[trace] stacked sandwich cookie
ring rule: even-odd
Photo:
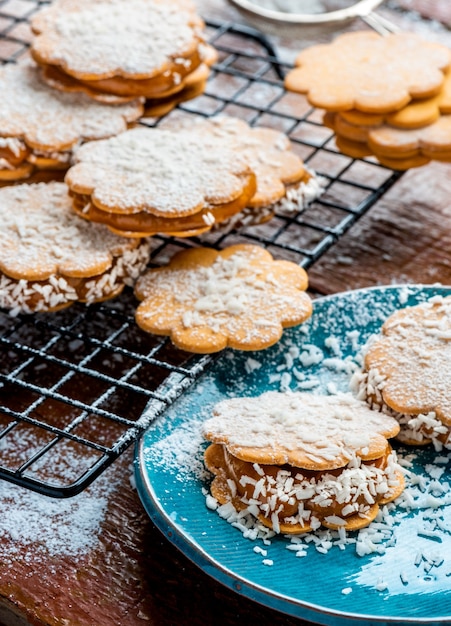
[[[58,310],[79,301],[89,303],[101,301],[117,296],[127,284],[131,286],[149,262],[150,244],[148,240],[128,239],[113,234],[106,227],[81,220],[72,210],[67,188],[63,182],[7,186],[0,189],[0,306],[15,314]]]
[[[121,0],[101,0],[94,3],[89,0],[57,0],[32,17],[31,26],[35,35],[31,45],[31,54],[42,68],[44,77],[53,87],[66,91],[80,90],[96,99],[116,102],[140,96],[149,99],[151,107],[163,104],[166,111],[182,99],[190,99],[204,88],[209,65],[216,59],[213,49],[205,44],[203,20],[197,15],[194,4],[186,0],[130,0],[125,3]]]
[[[336,132],[336,143],[341,152],[354,158],[373,156],[382,164],[393,169],[404,170],[426,164],[433,159],[447,161],[451,160],[451,124],[449,118],[451,110],[450,85],[448,72],[451,62],[451,51],[447,46],[430,42],[413,33],[395,33],[383,36],[370,31],[356,31],[339,36],[332,43],[312,46],[298,55],[295,68],[288,73],[285,81],[286,89],[304,94],[311,104],[325,110],[324,122]]]
[[[0,101],[0,181],[13,181],[27,178],[38,169],[67,169],[71,164],[74,149],[83,142],[109,137],[125,131],[143,115],[143,102],[136,98],[125,104],[107,106],[97,103],[83,94],[63,93],[53,90],[44,83],[34,62],[30,59],[25,59],[16,64],[8,64],[0,67],[0,90],[2,94]]]
[[[376,516],[381,505],[393,500],[401,494],[404,488],[403,474],[388,440],[399,432],[399,425],[394,418],[372,410],[364,403],[347,394],[323,396],[300,392],[295,393],[267,392],[257,397],[240,397],[224,400],[213,406],[213,416],[203,424],[203,434],[210,443],[205,452],[205,464],[214,476],[210,493],[219,504],[232,503],[236,510],[247,510],[261,523],[278,533],[297,534],[315,530],[322,526],[334,529],[356,530],[367,526]]]

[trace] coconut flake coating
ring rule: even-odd
[[[94,276],[106,271],[112,266],[114,258],[120,256],[139,245],[139,240],[130,240],[113,234],[106,227],[88,222],[80,218],[72,211],[70,198],[65,184],[56,182],[4,187],[0,189],[0,270],[12,279],[44,280],[53,275],[61,275],[72,277],[87,277]]]
[[[125,131],[130,123],[142,116],[143,106],[140,100],[135,100],[129,103],[118,105],[105,105],[98,103],[81,93],[64,93],[50,88],[39,77],[39,73],[34,63],[28,59],[17,64],[7,64],[0,68],[0,135],[7,137],[21,138],[32,148],[48,151],[58,151],[70,149],[81,141],[106,138]]]
[[[282,465],[286,463],[299,468],[321,470],[343,467],[356,455],[365,460],[378,458],[384,454],[387,448],[387,438],[395,436],[399,431],[399,425],[394,418],[370,409],[365,403],[356,399],[350,394],[340,394],[332,396],[313,395],[306,392],[285,393],[269,391],[258,397],[233,398],[224,400],[215,405],[212,417],[203,424],[204,437],[212,442],[224,444],[231,454],[246,461],[268,464]]]
[[[451,297],[435,297],[427,302],[397,311],[386,320],[380,334],[371,337],[364,350],[364,371],[355,374],[352,383],[357,394],[381,410],[392,411],[402,425],[401,437],[411,443],[426,443],[430,440],[439,441],[450,447],[451,413],[451,384],[450,380],[451,362]]]
[[[32,53],[39,61],[59,65],[71,75],[101,77],[121,76],[128,77],[150,77],[164,71],[169,63],[180,58],[181,62],[198,46],[201,21],[195,14],[193,5],[187,0],[83,0],[57,0],[32,18],[32,29],[37,35],[32,43]]]

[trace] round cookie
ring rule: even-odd
[[[387,439],[399,432],[399,424],[387,415],[373,411],[364,403],[347,394],[332,396],[317,396],[307,393],[267,392],[258,397],[231,398],[214,405],[213,416],[203,424],[203,434],[212,444],[205,451],[205,464],[215,476],[210,493],[222,504],[230,501],[238,509],[247,509],[264,524],[276,532],[303,533],[322,526],[352,530],[367,526],[376,516],[380,505],[396,498],[404,489],[404,478]]]
[[[32,17],[31,26],[35,36],[31,45],[31,54],[42,67],[55,65],[60,71],[85,84],[92,90],[123,97],[136,96],[155,97],[171,89],[180,90],[185,77],[196,69],[202,61],[201,48],[203,41],[202,31],[204,26],[202,19],[196,14],[194,5],[188,0],[101,0],[93,3],[89,0],[57,0]]]
[[[307,285],[307,273],[293,262],[276,260],[264,249],[256,245],[242,244],[228,247],[220,252],[204,247],[185,250],[175,255],[167,266],[151,269],[139,278],[135,288],[136,297],[142,301],[138,307],[135,316],[137,324],[144,330],[159,335],[168,335],[177,347],[195,353],[213,353],[228,347],[241,350],[260,350],[275,344],[280,338],[284,328],[301,324],[312,314],[311,300],[305,292]]]
[[[124,131],[143,114],[143,103],[137,99],[125,104],[108,106],[97,103],[83,94],[69,93],[61,93],[52,89],[41,80],[34,62],[28,59],[15,64],[7,64],[0,68],[0,90],[2,94],[0,101],[0,158],[5,159],[0,164],[0,180],[3,172],[17,174],[16,179],[26,175],[30,175],[35,168],[50,168],[63,169],[69,166],[73,149],[82,142],[110,137]]]
[[[304,93],[312,105],[331,111],[359,110],[368,113],[384,114],[399,110],[413,99],[434,96],[439,92],[444,81],[444,74],[451,64],[451,52],[446,46],[426,41],[415,33],[395,33],[382,36],[372,31],[355,31],[338,36],[332,43],[313,45],[301,52],[295,60],[296,67],[287,74],[284,84],[288,90]]]
[[[44,183],[3,187],[0,191],[0,305],[15,314],[57,310],[68,306],[76,301],[95,302],[111,298],[119,294],[126,285],[132,285],[148,263],[150,252],[150,241],[131,240],[116,236],[103,226],[89,223],[74,214],[66,185],[59,182]]]
[[[425,303],[399,310],[390,316],[382,326],[381,333],[372,337],[364,350],[364,369],[354,375],[351,382],[352,388],[359,398],[368,402],[372,407],[395,416],[402,426],[398,438],[405,443],[423,445],[433,441],[437,449],[444,447],[451,449],[451,387],[448,373],[451,365],[451,297],[432,299]]]

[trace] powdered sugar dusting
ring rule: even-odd
[[[66,150],[75,146],[81,141],[99,139],[112,136],[126,130],[128,123],[137,120],[142,113],[143,107],[139,100],[120,105],[105,105],[98,103],[81,93],[65,93],[52,89],[40,80],[37,70],[33,62],[28,60],[15,64],[7,64],[0,68],[0,134],[12,138],[22,138],[30,147],[48,152]]]
[[[381,448],[380,455],[384,453],[386,447],[385,434],[397,429],[395,420],[380,413],[369,410],[365,403],[357,400],[349,393],[332,396],[313,395],[303,392],[291,393],[267,392],[256,398],[242,397],[221,401],[213,408],[213,417],[205,422],[204,429],[205,436],[211,441],[225,444],[228,450],[242,458],[246,458],[247,450],[268,449],[268,458],[265,462],[289,463],[298,467],[310,467],[301,463],[304,456],[311,462],[312,469],[327,467],[340,467],[371,444]]]
[[[343,392],[349,389],[349,379],[361,364],[360,350],[371,334],[378,331],[386,318],[398,308],[428,300],[434,291],[412,285],[360,291],[326,299],[303,326],[287,332],[277,345],[263,353],[245,355],[227,352],[207,375],[173,407],[145,447],[144,460],[155,466],[159,476],[175,475],[183,487],[176,489],[184,509],[184,492],[203,494],[197,505],[221,517],[220,523],[227,521],[249,541],[239,545],[240,555],[258,566],[265,558],[272,561],[276,577],[285,575],[288,565],[284,553],[299,559],[300,573],[331,566],[331,573],[342,564],[340,553],[347,551],[337,593],[343,602],[354,602],[355,594],[374,592],[384,600],[418,593],[419,589],[425,594],[448,589],[451,566],[450,514],[451,510],[448,456],[434,451],[433,446],[414,449],[396,445],[398,461],[402,466],[406,484],[403,494],[391,503],[381,506],[376,519],[367,527],[356,532],[320,528],[300,535],[279,536],[259,522],[248,508],[238,511],[229,503],[221,505],[211,496],[202,461],[207,442],[202,443],[203,422],[211,418],[214,404],[241,395],[256,396],[263,391],[280,389],[284,384],[288,390],[302,389],[302,385],[310,385],[316,394],[327,395],[333,387]],[[210,524],[217,528],[210,515],[200,534],[210,537]],[[158,492],[164,507],[165,494]],[[330,595],[337,591],[331,582]]]
[[[109,499],[115,485],[107,472],[84,492],[69,499],[53,499],[21,488],[6,481],[0,481],[0,507],[4,513],[0,517],[0,534],[1,544],[0,551],[2,567],[13,568],[17,554],[24,562],[40,564],[45,557],[60,556],[74,556],[86,554],[96,546]]]
[[[187,0],[182,2],[151,0],[98,0],[94,3],[88,0],[58,0],[32,20],[32,27],[41,33],[33,41],[33,49],[41,56],[50,62],[62,65],[71,72],[92,75],[151,75],[156,71],[163,71],[169,60],[182,56],[197,44],[197,31],[192,6]]]
[[[195,214],[209,204],[222,204],[233,200],[242,195],[249,180],[249,168],[245,160],[234,151],[227,140],[185,132],[174,133],[156,128],[141,127],[129,130],[116,137],[83,145],[76,151],[75,158],[76,165],[69,170],[66,180],[71,188],[92,194],[93,201],[97,206],[118,212],[134,213],[142,211],[170,217]]]

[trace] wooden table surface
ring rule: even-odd
[[[10,626],[29,624],[40,626],[126,626],[219,625],[255,624],[261,626],[300,626],[306,622],[272,611],[232,592],[201,571],[173,546],[149,520],[131,483],[133,451],[129,450],[86,491],[68,500],[55,501],[0,482],[0,516],[9,516],[11,525],[3,524],[0,531],[0,623]],[[451,164],[434,163],[406,173],[358,223],[309,270],[310,284],[315,293],[325,294],[374,285],[392,283],[451,283]],[[389,4],[380,11],[402,25],[429,32],[434,38],[448,40],[449,32],[442,24],[451,24],[451,6],[448,0],[400,0]],[[243,17],[230,5],[219,0],[198,0],[199,11],[206,18],[243,21]],[[299,45],[298,37],[284,32],[271,35],[282,56],[291,60]]]

